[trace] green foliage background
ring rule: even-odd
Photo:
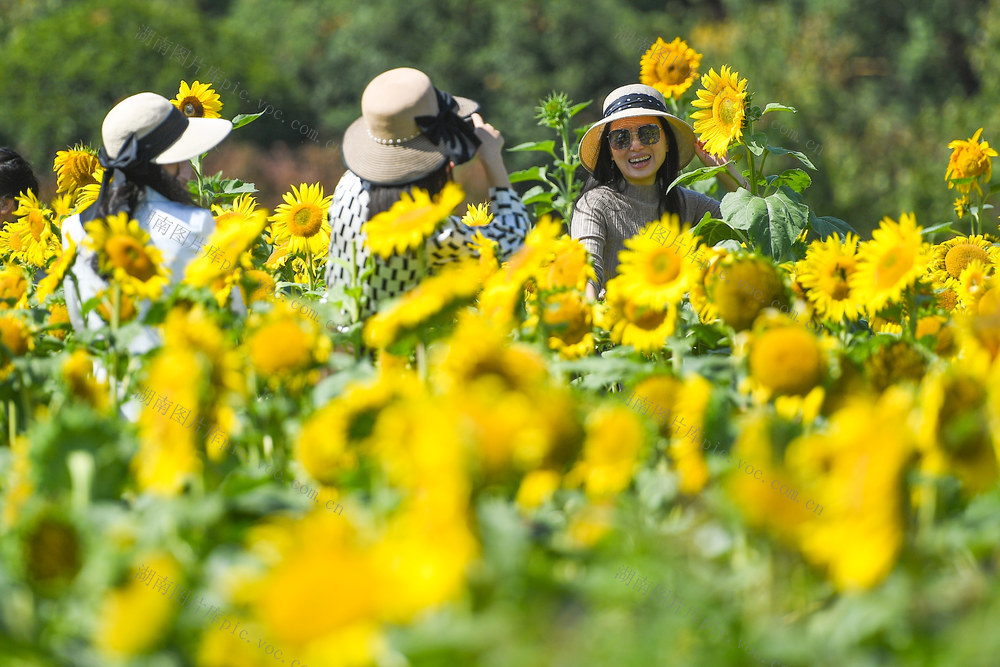
[[[533,105],[552,89],[564,91],[574,100],[596,100],[578,119],[592,122],[605,95],[614,87],[637,79],[639,55],[657,37],[681,36],[704,55],[703,70],[728,64],[748,78],[757,102],[778,101],[799,108],[797,116],[780,115],[782,145],[804,151],[820,167],[806,200],[817,214],[838,216],[866,232],[883,216],[913,210],[926,226],[954,217],[944,177],[950,139],[967,138],[982,125],[985,139],[998,141],[1000,73],[988,63],[1000,44],[1000,0],[928,0],[740,2],[725,0],[698,3],[603,0],[512,0],[508,2],[375,0],[361,4],[344,0],[235,0],[214,2],[187,0],[0,0],[0,89],[6,91],[0,110],[0,143],[22,150],[43,173],[49,170],[54,151],[81,140],[98,145],[101,120],[117,99],[147,89],[173,98],[180,78],[205,80],[210,66],[222,73],[212,81],[223,97],[225,116],[256,112],[261,103],[281,109],[286,123],[267,115],[241,133],[241,138],[266,147],[278,141],[301,147],[317,144],[290,128],[291,119],[317,130],[319,145],[336,146],[346,126],[358,115],[361,90],[374,75],[393,66],[412,65],[427,71],[440,88],[479,99],[487,118],[503,131],[510,145],[546,137],[533,121]],[[134,38],[143,25],[202,59],[198,74]],[[249,102],[221,89],[226,78],[248,92]],[[529,166],[531,155],[509,154],[511,169]],[[280,193],[263,192],[265,203]]]

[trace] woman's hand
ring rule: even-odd
[[[476,154],[486,173],[487,181],[491,187],[510,187],[509,179],[502,155],[502,150],[504,143],[504,139],[500,131],[490,124],[485,122],[480,114],[474,112],[471,116],[477,137],[482,141]]]
[[[694,143],[694,149],[699,158],[706,166],[711,167],[727,165],[727,170],[716,175],[728,191],[734,191],[741,187],[747,188],[748,184],[734,167],[733,163],[729,161],[725,153],[719,156],[713,155],[704,150],[704,141],[696,139]]]
[[[704,165],[709,167],[720,166],[724,164],[728,161],[728,156],[724,153],[720,156],[715,156],[704,150],[704,142],[697,138],[694,143],[694,149],[697,155]]]

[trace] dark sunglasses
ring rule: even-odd
[[[644,146],[648,146],[653,145],[659,142],[661,137],[660,126],[656,124],[647,124],[637,128],[637,132],[640,143]],[[611,147],[616,150],[624,150],[630,147],[632,142],[632,138],[631,131],[626,128],[609,131],[608,139]]]

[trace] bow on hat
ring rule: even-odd
[[[106,147],[102,145],[98,152],[98,162],[105,169],[97,201],[80,214],[81,222],[87,222],[96,218],[99,211],[107,210],[108,215],[116,214],[127,209],[128,204],[120,198],[113,210],[108,209],[109,202],[114,200],[115,193],[125,186],[129,179],[142,182],[152,171],[152,160],[176,141],[184,132],[188,125],[188,118],[174,107],[166,118],[145,137],[139,140],[133,131],[113,159],[109,156]]]
[[[434,144],[444,144],[444,154],[456,165],[469,161],[475,154],[481,142],[471,125],[457,115],[458,103],[450,94],[435,88],[439,110],[436,116],[424,115],[415,117],[415,122],[423,134]]]

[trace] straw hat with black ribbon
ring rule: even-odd
[[[149,173],[151,166],[184,162],[211,149],[225,138],[232,129],[232,122],[223,119],[189,118],[163,96],[150,92],[143,92],[121,100],[107,115],[102,126],[102,146],[98,153],[98,161],[105,170],[97,202],[81,214],[82,222],[93,219],[103,203],[110,198],[113,190],[123,187],[130,178],[134,180]]]
[[[347,129],[343,143],[343,156],[346,166],[361,178],[379,185],[400,185],[415,181],[436,171],[448,160],[457,165],[471,160],[481,144],[468,117],[480,107],[475,101],[438,90],[424,72],[411,68],[397,68],[378,75],[366,87],[361,100],[362,116]]]
[[[605,98],[603,106],[603,118],[592,125],[585,134],[581,141],[579,152],[582,164],[592,174],[598,159],[601,137],[605,127],[616,120],[639,116],[655,116],[664,118],[672,129],[678,148],[679,169],[687,165],[694,156],[695,135],[691,126],[681,119],[667,112],[665,103],[662,93],[652,87],[640,84],[630,84],[615,89]]]

